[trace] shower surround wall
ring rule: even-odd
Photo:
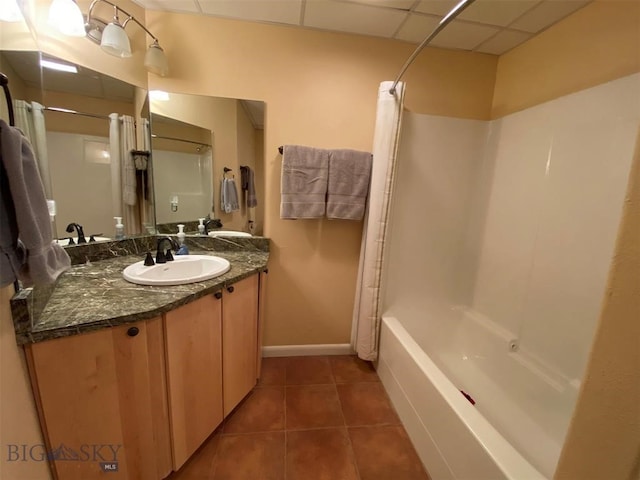
[[[384,315],[380,353],[381,375],[405,422],[424,423],[424,433],[417,426],[410,432],[434,478],[463,478],[472,472],[495,475],[496,467],[507,478],[517,478],[518,468],[503,445],[491,452],[494,438],[501,437],[544,476],[552,478],[569,425],[603,299],[640,122],[640,74],[635,74],[488,122],[405,113],[398,162],[398,172],[385,279]],[[432,390],[453,392],[447,403],[462,423],[486,448],[489,461],[458,458],[460,450],[478,452],[479,446],[459,448],[439,427],[434,410],[420,414],[425,403],[432,409],[440,400],[429,401],[406,375],[412,369],[399,360],[408,354],[397,346],[405,334],[422,349],[412,358],[428,357],[450,381],[449,387]],[[476,401],[475,408],[460,400],[459,389],[467,391]],[[415,371],[428,372],[424,365]]]
[[[155,196],[157,223],[168,223],[193,220],[198,218],[205,217],[210,211],[213,199],[213,194],[211,181],[212,175],[212,157],[210,149],[203,153],[199,154],[158,150],[153,150]],[[179,197],[177,211],[172,212],[170,200],[175,196]]]

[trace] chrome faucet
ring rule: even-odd
[[[157,239],[156,263],[160,264],[165,263],[168,261],[174,261],[173,256],[171,253],[171,248],[177,251],[179,247],[176,241],[169,237],[165,236]],[[165,251],[162,247],[165,241],[170,243],[170,247]]]

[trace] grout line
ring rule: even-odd
[[[284,438],[284,454],[283,458],[284,466],[283,470],[284,472],[283,480],[287,480],[287,452],[288,446],[287,423],[287,395],[286,390],[287,390],[285,385],[283,397],[283,416]],[[285,384],[286,386],[286,365],[285,363]]]
[[[349,433],[348,427],[346,423],[346,418],[344,414],[342,402],[336,385],[334,385],[340,408],[340,412],[343,422],[343,426],[347,441],[348,449],[351,455],[351,459],[355,469],[358,480],[361,480],[361,476],[358,465],[356,459],[355,454]],[[333,368],[332,371],[333,374]]]

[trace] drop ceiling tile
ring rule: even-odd
[[[366,5],[336,1],[325,0],[321,1],[313,0],[306,3],[304,19],[304,26],[355,33],[385,37],[392,37],[408,14],[402,11],[385,8],[370,7]]]
[[[458,18],[492,25],[502,26],[506,26],[535,6],[541,0],[477,0],[462,12]]]
[[[136,3],[140,4],[147,9],[154,10],[164,10],[176,12],[195,13],[199,13],[200,11],[195,0],[137,0]]]
[[[536,33],[553,24],[582,7],[587,4],[590,0],[546,0],[528,12],[509,26],[510,28]]]
[[[458,2],[459,4],[459,0],[421,0],[415,10],[417,12],[435,15],[441,17],[447,14]]]
[[[394,38],[414,43],[419,43],[423,41],[426,36],[432,32],[437,26],[441,18],[433,16],[411,14]]]
[[[204,14],[227,17],[250,21],[260,21],[289,24],[294,25],[299,25],[302,0],[198,0]]]
[[[486,41],[476,48],[476,51],[489,54],[500,55],[504,53],[531,38],[533,34],[523,32],[508,30],[503,30],[493,37]]]
[[[500,29],[496,27],[487,26],[483,25],[463,22],[454,20],[432,40],[431,45],[444,48],[452,48],[457,49],[472,50],[477,46],[497,33]]]
[[[374,6],[391,8],[409,11],[415,2],[415,0],[345,0],[350,2],[366,4]]]

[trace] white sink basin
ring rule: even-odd
[[[137,262],[123,269],[123,277],[130,282],[143,285],[179,285],[204,281],[222,275],[230,269],[230,264],[228,260],[219,257],[206,255],[174,256],[174,260],[163,264],[158,264],[151,266],[145,266],[143,261]]]
[[[235,237],[251,237],[252,235],[246,232],[239,231],[217,230],[215,231],[209,231],[208,234],[209,236],[218,237],[216,236]]]

